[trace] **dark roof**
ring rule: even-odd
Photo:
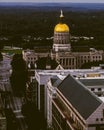
[[[80,82],[87,86],[95,86],[104,85],[104,79],[79,79]]]
[[[75,79],[72,76],[68,75],[62,82],[58,87],[58,88],[60,91],[65,97],[73,106],[80,114],[84,119],[87,119],[97,108],[97,107],[103,102],[99,99],[91,92],[80,82]]]

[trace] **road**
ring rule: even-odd
[[[5,96],[4,100],[3,98],[5,105],[5,107],[9,109],[10,107],[12,110],[12,111],[16,118],[16,120],[18,123],[18,129],[16,130],[27,130],[27,127],[24,117],[21,112],[22,100],[24,99],[17,97],[16,98],[13,94],[12,89],[11,87],[9,78],[10,76],[11,64],[10,66],[11,60],[12,58],[7,55],[4,55],[3,57],[3,61],[0,62],[0,91],[6,93]]]

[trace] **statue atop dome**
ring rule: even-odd
[[[60,18],[63,18],[64,17],[62,9],[61,11]]]
[[[61,9],[60,19],[59,23],[55,26],[54,31],[57,32],[69,32],[70,29],[69,28],[67,24],[63,23],[63,17],[64,19],[63,11]]]

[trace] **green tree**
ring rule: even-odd
[[[92,62],[84,63],[81,68],[82,69],[89,69],[94,66],[99,66],[100,64],[104,64],[104,61],[94,61]]]
[[[24,60],[23,59],[21,54],[15,54],[11,63],[12,69],[12,73],[10,79],[11,85],[13,90],[15,94],[23,94],[25,92],[26,84],[28,77],[27,79],[28,75],[27,77],[28,74],[27,73],[26,64]]]

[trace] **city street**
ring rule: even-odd
[[[4,95],[3,100],[5,109],[12,110],[12,112],[16,120],[16,124],[18,124],[17,126],[19,127],[15,129],[19,130],[27,130],[27,126],[23,116],[21,112],[22,100],[24,99],[17,97],[16,98],[13,94],[9,79],[11,70],[11,64],[10,66],[11,61],[11,57],[10,57],[7,55],[3,55],[3,61],[0,62],[0,92],[4,93],[5,97]]]

